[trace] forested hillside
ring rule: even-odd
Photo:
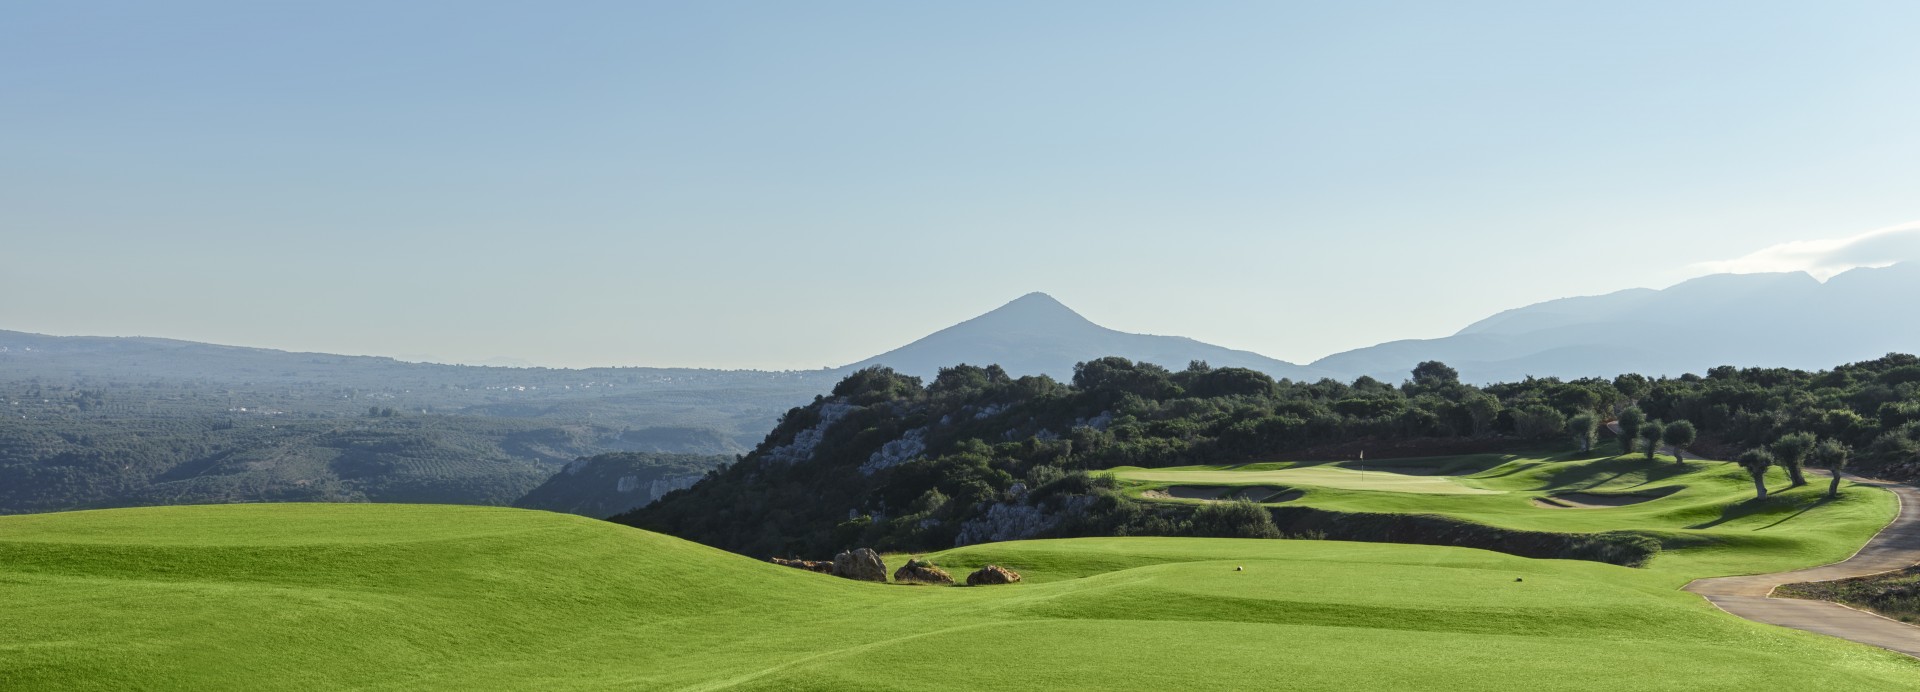
[[[620,452],[581,458],[566,465],[546,481],[514,502],[515,507],[570,513],[596,518],[603,518],[646,506],[670,492],[689,487],[708,473],[732,461],[735,457],[720,455],[668,454],[637,452]]]
[[[349,501],[511,504],[575,459],[614,451],[731,456],[761,437],[781,411],[831,384],[822,374],[639,368],[572,370],[467,367],[395,362],[391,359],[305,354],[138,338],[54,337],[0,331],[0,514],[139,505],[277,501]]]
[[[158,419],[120,418],[69,422],[57,427],[34,421],[0,420],[0,513],[21,513],[124,506],[274,501],[355,501],[477,504],[509,504],[544,481],[569,460],[608,449],[619,431],[589,426],[549,426],[522,420],[450,416],[393,416],[338,420],[235,421],[228,419]]]
[[[736,465],[616,520],[748,554],[820,554],[854,545],[909,550],[1043,536],[1159,534],[1198,530],[1158,510],[1127,499],[1093,471],[1124,465],[1153,467],[1268,459],[1291,453],[1348,454],[1368,449],[1416,451],[1462,445],[1594,444],[1606,421],[1627,408],[1654,419],[1690,422],[1699,435],[1690,448],[1723,452],[1767,444],[1798,431],[1837,441],[1854,449],[1855,471],[1908,479],[1920,476],[1920,358],[1899,354],[1824,371],[1719,368],[1678,378],[1538,379],[1480,387],[1462,384],[1453,368],[1425,362],[1397,386],[1365,377],[1351,383],[1278,381],[1249,370],[1192,364],[1181,372],[1111,357],[1080,364],[1070,384],[1043,377],[1012,378],[997,367],[947,367],[929,384],[881,367],[855,373],[808,407],[792,409],[759,447]]]

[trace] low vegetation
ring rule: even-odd
[[[1833,581],[1790,584],[1778,587],[1773,594],[1779,597],[1834,601],[1909,623],[1920,622],[1920,565],[1911,568],[1881,574]]]

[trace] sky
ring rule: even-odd
[[[1299,362],[1392,339],[1439,337],[1504,308],[1730,271],[1834,271],[1920,257],[1920,4],[1908,2],[1726,3],[833,2],[381,3],[377,2],[13,2],[0,9],[0,329],[54,334],[143,335],[272,348],[466,362],[789,369],[839,366],[888,350],[1033,291],[1045,291],[1105,327],[1183,336]]]

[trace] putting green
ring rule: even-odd
[[[1234,467],[1186,467],[1166,469],[1146,469],[1126,466],[1113,472],[1117,477],[1126,480],[1191,484],[1256,484],[1305,485],[1352,490],[1448,495],[1493,494],[1503,492],[1463,484],[1458,477],[1441,475],[1419,475],[1372,469],[1352,469],[1327,465],[1318,465],[1279,469],[1239,470]]]
[[[345,504],[170,507],[0,517],[0,690],[545,689],[1414,689],[1535,690],[1541,688],[1898,690],[1920,681],[1920,661],[1865,646],[1740,620],[1672,587],[1669,575],[1583,561],[1539,560],[1451,547],[1309,541],[1170,538],[1103,538],[985,544],[930,555],[956,574],[990,561],[1023,572],[1028,583],[982,588],[913,587],[859,583],[768,564],[653,533],[572,516],[503,508]],[[1843,521],[1826,529],[1864,541]]]

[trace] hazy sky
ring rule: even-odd
[[[56,2],[0,6],[0,328],[58,334],[149,335],[290,349],[475,361],[504,355],[542,364],[810,368],[854,362],[1038,289],[1114,329],[1180,335],[1299,361],[1390,339],[1440,336],[1500,309],[1563,296],[1668,284],[1709,271],[1852,266],[1920,254],[1919,228],[1881,232],[1920,219],[1920,3],[1554,3],[798,3]]]

